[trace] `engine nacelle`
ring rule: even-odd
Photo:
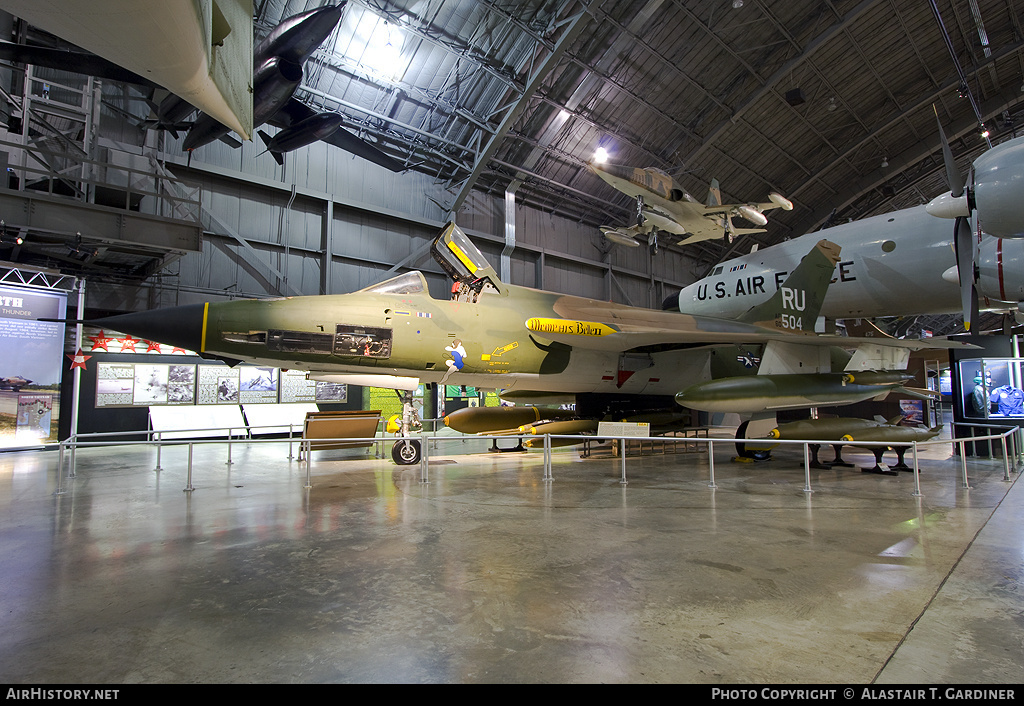
[[[978,274],[977,288],[980,296],[992,300],[1007,302],[1017,302],[1024,301],[1024,243],[1017,239],[983,238],[977,258]]]

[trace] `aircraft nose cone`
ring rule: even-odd
[[[203,340],[208,303],[203,303],[112,316],[97,320],[90,323],[144,339],[186,349],[195,352],[200,352],[204,349]]]

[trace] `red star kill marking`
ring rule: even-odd
[[[134,346],[142,340],[140,339],[134,339],[130,334],[123,337],[125,338],[118,339],[121,345],[121,352],[137,352]]]
[[[72,362],[69,370],[73,370],[77,367],[84,370],[86,367],[85,362],[93,356],[83,355],[83,353],[80,347],[75,355],[67,354],[66,355]]]
[[[147,353],[152,352],[161,353],[160,343],[152,341],[144,341],[147,345]]]
[[[171,354],[175,354],[179,353],[185,355],[189,354],[186,350],[180,347],[174,347],[171,352]]]
[[[92,343],[91,350],[93,351],[102,350],[106,352],[109,352],[107,347],[108,343],[116,339],[105,336],[105,332],[102,330],[95,336],[90,336],[88,337]]]

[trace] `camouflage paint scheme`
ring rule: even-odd
[[[640,308],[504,284],[460,230],[451,223],[434,242],[435,256],[446,270],[467,285],[466,296],[445,301],[430,296],[423,274],[413,271],[351,294],[208,303],[111,317],[96,323],[139,336],[195,350],[206,356],[325,373],[372,373],[523,393],[600,393],[630,397],[662,396],[701,410],[699,395],[676,395],[694,385],[712,380],[712,355],[737,361],[726,366],[737,379],[756,384],[747,397],[733,389],[729,396],[733,411],[753,411],[774,408],[770,394],[762,390],[766,377],[758,364],[746,364],[761,356],[757,346],[786,344],[786,351],[810,351],[816,362],[794,377],[801,390],[817,391],[824,399],[834,392],[847,402],[865,400],[899,387],[902,376],[864,386],[857,392],[832,365],[850,359],[828,351],[828,347],[868,345],[905,355],[909,349],[955,345],[943,342],[852,339],[815,335],[807,330],[816,316],[798,317],[803,303],[819,301],[838,257],[838,249],[823,240],[804,258],[815,276],[801,280],[799,288],[783,286],[773,300],[751,312],[752,321],[727,320]]]

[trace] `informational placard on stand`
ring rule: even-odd
[[[611,437],[650,437],[650,424],[645,422],[632,423],[624,422],[603,422],[599,422],[597,435]]]

